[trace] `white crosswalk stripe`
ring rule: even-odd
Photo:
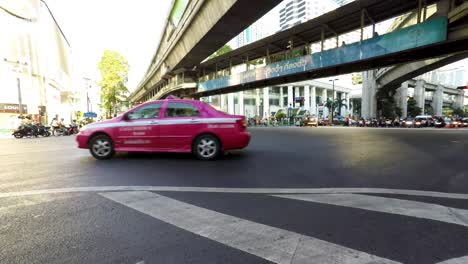
[[[101,193],[102,196],[165,222],[206,238],[216,241],[276,263],[287,264],[315,263],[326,264],[396,264],[397,262],[308,236],[235,217],[196,206],[150,192],[142,191],[129,191],[125,192],[111,192]]]
[[[373,196],[357,194],[295,194],[291,195],[273,195],[274,197],[278,197],[306,201],[341,206],[349,207],[387,213],[434,220],[454,224],[465,226],[468,226],[468,210],[453,208],[440,205],[421,202]]]
[[[441,262],[435,263],[438,264],[467,264],[468,262],[468,256],[465,256],[463,257],[451,259]]]

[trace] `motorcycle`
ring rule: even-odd
[[[366,124],[364,123],[367,122],[363,119],[359,119],[358,122],[358,127],[365,127]]]
[[[74,124],[71,124],[69,128],[71,130],[70,133],[71,134],[77,134],[79,133],[79,129],[78,125]]]
[[[36,136],[37,138],[37,128],[36,126],[20,125],[13,133],[12,135],[16,138],[19,139],[24,137],[28,137]]]
[[[68,136],[73,134],[77,134],[79,131],[78,126],[76,125],[72,125],[68,126],[63,126],[59,128],[54,128],[52,134],[55,136]]]
[[[12,135],[16,138],[19,139],[25,137],[29,138],[30,137],[34,137],[32,136],[38,137],[39,135],[45,137],[49,137],[51,134],[50,130],[49,132],[50,127],[45,127],[41,125],[38,126],[34,125],[29,126],[25,125],[20,125],[17,130],[14,131]]]
[[[43,136],[43,137],[47,137],[51,136],[50,127],[42,126],[44,125],[40,125],[38,126],[38,130],[37,134]]]

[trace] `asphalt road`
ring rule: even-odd
[[[120,154],[108,161],[95,161],[86,150],[77,149],[73,137],[0,140],[0,263],[319,263],[447,263],[451,264],[468,263],[468,130],[340,128],[252,128],[252,142],[247,149],[231,153],[214,162],[200,162],[190,155],[164,154]]]

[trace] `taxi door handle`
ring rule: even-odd
[[[193,123],[198,123],[199,121],[200,120],[193,119],[188,122]]]
[[[158,124],[158,121],[150,121],[150,124]]]

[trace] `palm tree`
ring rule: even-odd
[[[335,98],[335,109],[337,109],[337,113],[338,111],[341,116],[341,110],[344,106],[347,109],[346,99],[341,99],[337,98],[336,100]]]
[[[342,99],[336,98],[335,101],[331,100],[332,99],[327,99],[327,101],[324,106],[328,108],[330,112],[334,113],[336,112],[340,112],[340,111],[342,108],[343,107],[347,108],[346,101],[346,99]],[[339,109],[338,110],[338,111],[335,110]]]

